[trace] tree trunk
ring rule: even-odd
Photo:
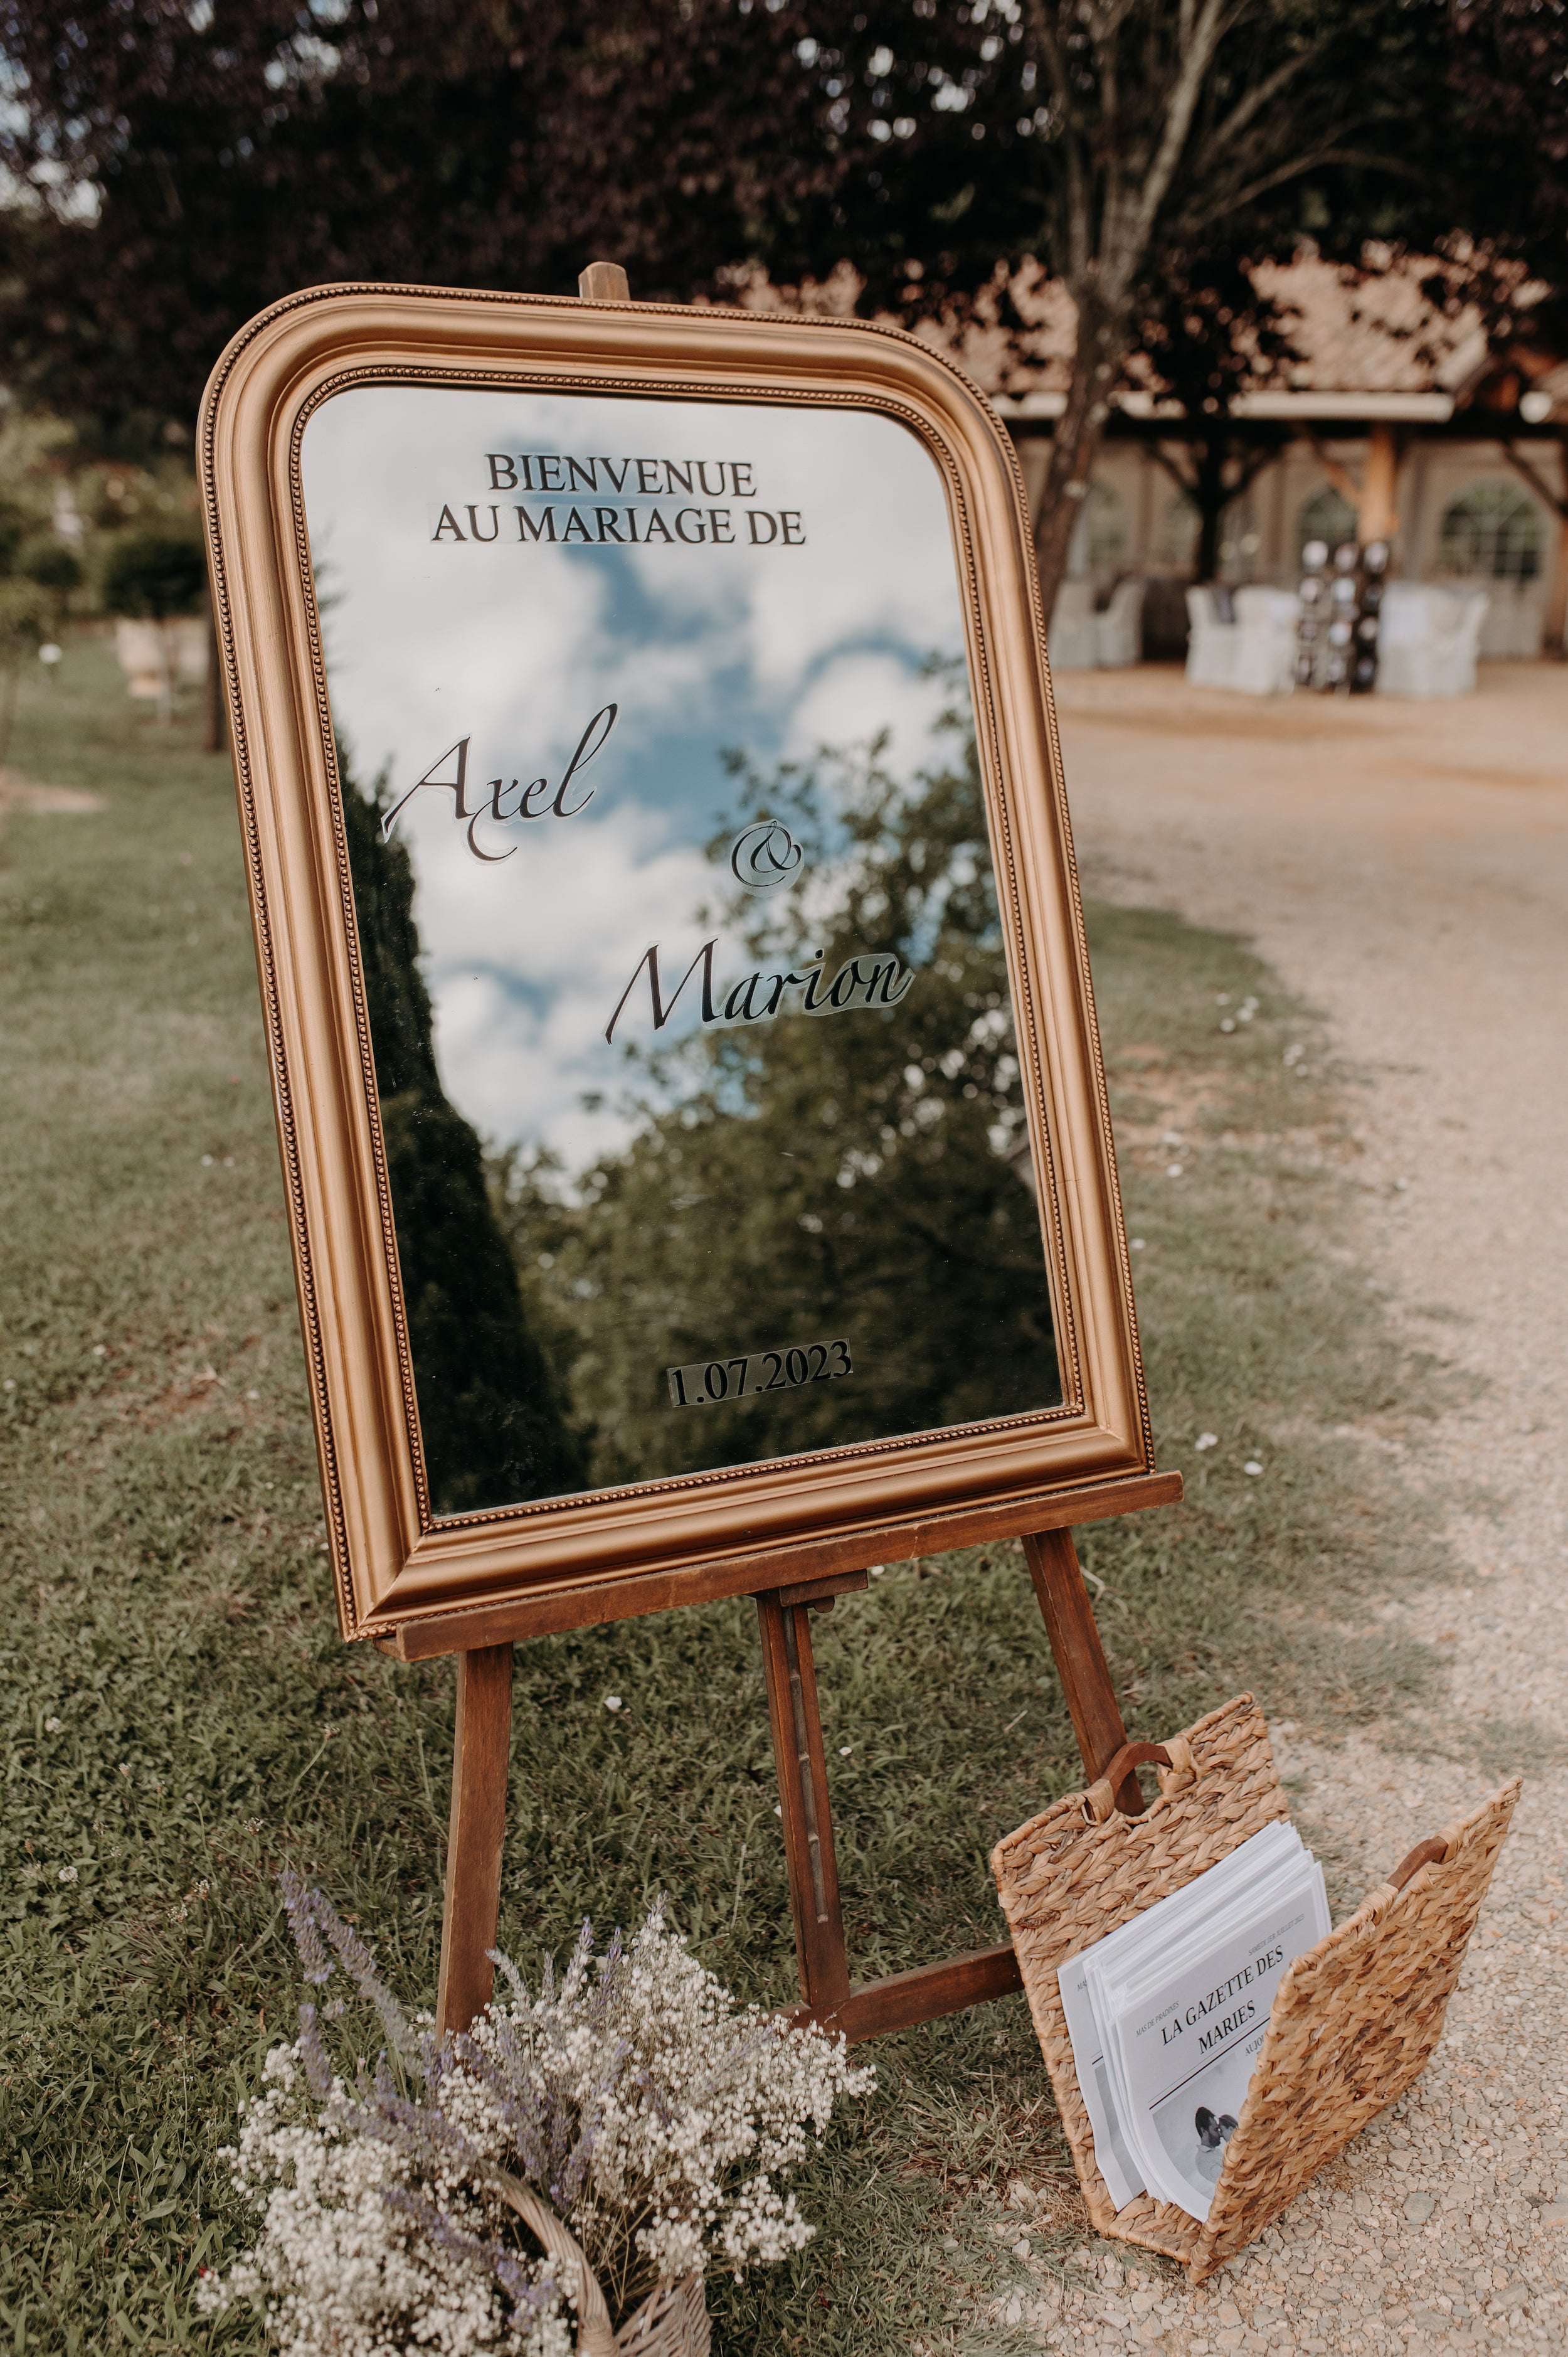
[[[6,665],[0,676],[0,771],[4,771],[16,717],[19,688],[20,662],[18,657]]]
[[[1128,350],[1128,306],[1106,306],[1092,287],[1074,287],[1078,314],[1077,336],[1066,408],[1057,427],[1035,527],[1035,544],[1044,615],[1048,631],[1058,593],[1065,576],[1072,536],[1089,492],[1090,473],[1103,434],[1111,392]]]
[[[162,661],[158,707],[161,720],[166,726],[173,726],[176,695],[177,657],[174,634],[178,625],[166,617],[157,625]]]
[[[1559,436],[1558,450],[1560,493],[1552,501],[1558,519],[1547,586],[1542,654],[1568,661],[1568,432]],[[1551,497],[1550,478],[1542,484],[1538,478],[1530,488],[1541,488]]]
[[[1233,496],[1225,480],[1226,448],[1209,440],[1199,443],[1193,494],[1200,519],[1196,567],[1197,580],[1201,584],[1210,584],[1218,577],[1220,557],[1220,536],[1225,514]]]

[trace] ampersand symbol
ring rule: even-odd
[[[758,893],[771,891],[790,881],[803,863],[803,848],[781,823],[766,818],[747,828],[736,839],[729,855],[730,870],[737,882],[746,890]]]

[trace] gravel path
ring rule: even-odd
[[[1355,1174],[1366,1188],[1369,1235],[1413,1340],[1482,1378],[1481,1398],[1423,1445],[1413,1470],[1444,1493],[1467,1583],[1388,1605],[1453,1652],[1447,1706],[1410,1757],[1359,1740],[1330,1749],[1274,1730],[1298,1823],[1325,1857],[1342,1915],[1405,1849],[1520,1768],[1527,1788],[1436,2055],[1424,2077],[1251,2250],[1198,2294],[1091,2236],[1076,2255],[1065,2294],[1018,2245],[1017,2284],[993,2313],[1057,2351],[1321,2352],[1568,2349],[1568,1782],[1560,1732],[1568,1722],[1568,1620],[1562,1609],[1568,1511],[1568,1091],[1562,1085],[1568,988],[1568,668],[1498,664],[1462,704],[1256,702],[1187,686],[1168,671],[1069,675],[1059,687],[1069,788],[1086,882],[1092,891],[1244,932],[1289,985],[1326,1016],[1337,1049],[1371,1083],[1360,1109]]]

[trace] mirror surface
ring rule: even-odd
[[[369,1018],[431,1501],[445,1515],[1050,1409],[1062,1398],[944,494],[930,454],[897,423],[869,411],[375,385],[339,393],[313,415],[303,441],[304,490],[339,759]]]

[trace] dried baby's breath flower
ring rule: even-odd
[[[428,2016],[408,2017],[378,1977],[371,1951],[318,1894],[285,1874],[285,1896],[307,1980],[323,1987],[341,1970],[376,2009],[386,2042],[376,2069],[334,2067],[328,2038],[353,2052],[341,1999],[300,2007],[300,2037],[268,2058],[268,2091],[244,2112],[239,2146],[229,2155],[236,2183],[263,2219],[258,2245],[222,2280],[205,2278],[199,2298],[210,2311],[245,2298],[264,2307],[274,2344],[292,2357],[387,2357],[408,2349],[562,2357],[575,2345],[570,2313],[577,2291],[531,2252],[506,2192],[521,2179],[571,2228],[620,2324],[657,2284],[717,2266],[736,2274],[798,2251],[814,2232],[783,2186],[828,2124],[838,2096],[868,2092],[875,2074],[849,2065],[845,2043],[736,2002],[668,1928],[660,1901],[628,1948],[618,1935],[599,1956],[586,1922],[558,1984],[549,1958],[535,1994],[504,1954],[495,1958],[507,1988],[464,2035],[437,2041]]]

